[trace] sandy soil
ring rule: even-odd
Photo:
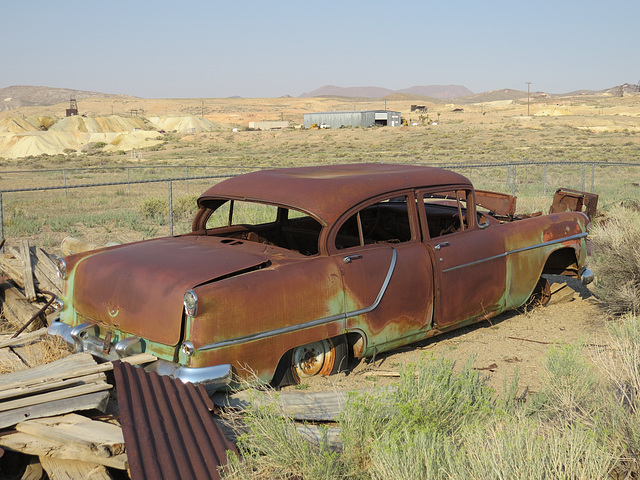
[[[326,389],[363,389],[389,385],[397,379],[396,373],[404,366],[430,355],[455,359],[460,366],[471,357],[475,357],[474,367],[488,377],[488,384],[500,394],[503,390],[505,379],[509,382],[518,371],[520,394],[529,394],[539,390],[543,376],[545,355],[550,347],[568,344],[583,343],[586,356],[590,356],[608,347],[610,341],[606,329],[606,320],[590,290],[574,279],[554,276],[552,286],[552,299],[546,307],[538,307],[525,313],[507,312],[493,319],[460,329],[396,350],[378,355],[375,360],[371,358],[352,362],[350,371],[329,377],[315,377],[304,381],[302,385],[287,387],[283,390],[319,391]]]

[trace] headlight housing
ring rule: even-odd
[[[196,316],[197,312],[198,299],[197,296],[193,290],[189,290],[185,292],[183,298],[183,302],[186,314],[193,317]]]
[[[66,267],[66,263],[64,259],[60,257],[57,261],[56,265],[57,269],[57,274],[59,278],[64,279],[66,278],[66,272],[67,274]]]

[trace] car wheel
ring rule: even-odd
[[[338,337],[334,339],[326,339],[314,342],[294,348],[283,357],[274,377],[272,384],[277,387],[300,383],[301,379],[319,375],[325,376],[337,373],[345,369],[348,362],[348,346],[344,337]]]
[[[520,309],[523,311],[529,310],[538,306],[546,306],[549,302],[551,298],[551,290],[549,281],[545,277],[540,277],[531,295],[527,301]]]

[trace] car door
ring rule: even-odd
[[[462,187],[457,189],[439,190],[430,189],[418,192],[418,208],[422,226],[424,241],[430,252],[433,263],[435,296],[434,323],[439,328],[445,328],[459,323],[468,322],[490,317],[505,307],[506,261],[503,239],[498,224],[479,223],[475,217],[475,208],[472,189]]]
[[[345,299],[346,329],[364,334],[367,346],[364,354],[370,353],[374,347],[379,351],[414,341],[414,336],[430,329],[433,305],[433,295],[431,261],[427,247],[421,242],[415,197],[411,191],[376,198],[346,213],[328,238],[332,247],[332,255],[339,264],[342,273]]]

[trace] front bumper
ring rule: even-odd
[[[48,333],[62,338],[68,343],[74,346],[76,353],[87,352],[104,360],[110,361],[119,360],[136,354],[143,353],[144,347],[143,340],[138,337],[127,337],[113,344],[95,335],[99,328],[94,324],[88,322],[73,327],[54,319],[48,329]],[[154,371],[160,375],[164,375],[182,381],[204,386],[209,393],[225,387],[231,383],[232,377],[232,367],[228,364],[223,364],[198,368],[188,367],[169,361],[159,359],[145,366],[145,371]]]

